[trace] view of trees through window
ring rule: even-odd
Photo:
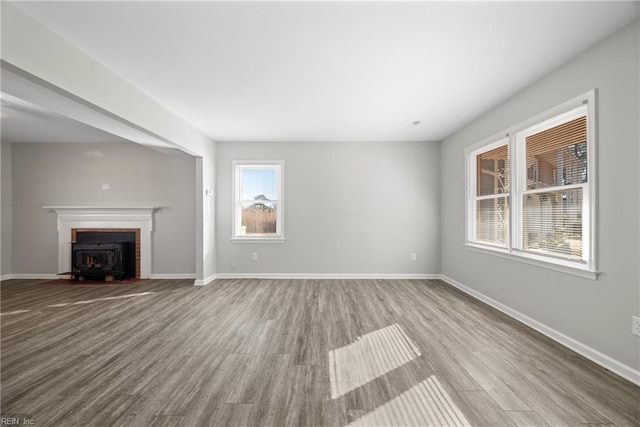
[[[277,212],[275,207],[264,195],[260,194],[261,195],[255,196],[254,203],[242,206],[241,226],[245,234],[275,234],[277,230]]]
[[[278,179],[279,168],[275,165],[241,165],[239,171],[239,214],[237,236],[274,236],[278,234],[278,210],[279,206]]]

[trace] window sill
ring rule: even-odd
[[[537,259],[525,253],[516,253],[510,252],[505,249],[497,248],[471,243],[463,244],[467,249],[472,251],[503,258],[536,266],[588,279],[596,281],[600,272],[590,270],[576,266],[568,265],[559,260],[543,260]]]
[[[285,242],[284,237],[235,237],[231,238],[231,243],[257,243],[261,244],[268,243],[280,244]]]

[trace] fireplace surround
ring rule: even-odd
[[[58,273],[71,272],[71,245],[76,239],[75,232],[82,230],[102,231],[130,229],[139,230],[139,244],[136,248],[139,257],[137,277],[144,279],[151,277],[152,268],[151,237],[153,229],[153,214],[159,208],[151,207],[107,207],[85,206],[44,206],[45,209],[55,212],[57,216],[58,246]]]

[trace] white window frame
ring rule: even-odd
[[[511,194],[511,171],[509,171],[509,192],[492,194],[483,196],[477,196],[477,156],[505,145],[509,145],[509,170],[511,167],[510,161],[511,159],[510,146],[508,137],[504,137],[488,143],[480,148],[473,151],[467,154],[468,188],[469,202],[467,209],[469,212],[467,224],[468,236],[467,240],[481,245],[501,249],[505,249],[505,247],[500,245],[487,242],[480,242],[476,240],[477,232],[476,228],[477,222],[477,201],[507,197],[507,206],[510,206]],[[506,249],[510,247],[510,239],[511,227],[509,224],[506,235]],[[511,216],[508,221],[511,222]]]
[[[232,201],[232,237],[231,239],[233,243],[284,243],[284,160],[234,160],[232,163],[232,180],[233,184]],[[276,228],[276,234],[270,235],[244,235],[240,233],[241,221],[241,204],[246,201],[241,200],[241,169],[258,168],[264,168],[266,167],[274,167],[277,171],[277,198],[276,203],[277,207]]]
[[[596,280],[599,273],[597,269],[597,192],[596,103],[596,89],[587,92],[505,130],[470,147],[465,150],[466,166],[466,212],[467,216],[465,238],[465,246],[469,249],[587,278]],[[562,187],[567,189],[583,187],[583,247],[583,260],[576,260],[522,249],[523,210],[522,205],[523,195],[538,191],[547,191],[551,189],[526,190],[526,148],[524,138],[528,135],[570,120],[577,113],[573,111],[581,107],[585,107],[587,118],[587,183],[576,184]],[[509,217],[508,243],[506,247],[497,246],[475,240],[476,208],[476,179],[476,156],[504,144],[508,139],[510,174],[508,200]]]

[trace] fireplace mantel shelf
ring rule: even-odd
[[[159,209],[159,207],[139,206],[43,206],[43,208],[55,211],[57,213],[81,213],[79,212],[90,213],[115,212],[144,213],[151,213]]]

